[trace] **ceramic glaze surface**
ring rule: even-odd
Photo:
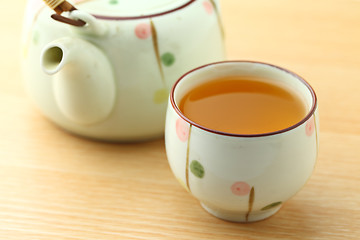
[[[140,0],[134,1],[96,0],[74,1],[78,10],[65,15],[71,18],[79,18],[88,23],[85,27],[76,27],[52,20],[50,16],[53,12],[44,5],[41,0],[29,0],[25,18],[23,44],[23,66],[25,82],[29,93],[43,114],[63,128],[76,134],[96,139],[128,141],[145,140],[161,136],[164,130],[166,106],[171,85],[183,74],[196,66],[224,59],[223,32],[216,2],[207,0],[202,1],[168,0],[148,1]]]
[[[144,0],[126,1],[120,0],[108,0],[106,1],[88,1],[81,9],[85,11],[89,12],[93,14],[107,16],[120,16],[124,17],[129,16],[138,16],[155,14],[163,12],[180,7],[190,2],[189,0],[158,0],[154,1]]]
[[[241,62],[230,62],[210,65],[189,73],[176,84],[172,92],[167,112],[165,137],[166,141],[166,150],[170,166],[176,178],[192,195],[198,199],[206,210],[217,217],[230,221],[247,222],[257,221],[269,217],[279,210],[281,205],[301,189],[312,174],[316,161],[318,149],[318,113],[315,95],[311,94],[311,90],[295,76],[283,70],[266,64]],[[221,133],[206,129],[190,121],[180,113],[177,104],[187,91],[200,84],[210,79],[230,75],[261,76],[265,75],[270,80],[295,88],[303,97],[309,113],[299,124],[283,131],[260,135],[240,135]]]

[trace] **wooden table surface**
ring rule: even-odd
[[[269,62],[293,70],[309,81],[318,94],[321,126],[319,159],[313,175],[307,184],[296,196],[289,200],[277,214],[267,220],[251,224],[230,223],[214,218],[203,210],[197,201],[187,193],[173,177],[167,162],[163,140],[132,144],[113,144],[91,141],[70,135],[52,124],[40,114],[24,90],[20,68],[20,36],[25,0],[3,1],[0,16],[1,37],[0,42],[0,199],[0,239],[212,239],[360,239],[360,0],[354,0],[222,0],[222,11],[225,28],[228,59],[243,59]]]

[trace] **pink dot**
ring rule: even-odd
[[[251,189],[250,185],[245,182],[235,182],[231,187],[232,193],[235,195],[240,196],[244,196],[249,194]]]
[[[213,14],[214,10],[214,7],[212,3],[207,0],[203,2],[203,7],[204,5],[205,10],[209,15]]]
[[[307,136],[311,136],[314,133],[315,129],[315,120],[313,115],[308,121],[305,128],[306,134]]]
[[[176,122],[176,131],[177,135],[181,141],[186,142],[188,139],[189,135],[189,131],[190,127],[188,123],[182,119],[180,117]]]
[[[150,35],[151,37],[151,29],[150,24],[146,23],[141,23],[137,25],[135,29],[135,35],[140,39],[147,39]]]

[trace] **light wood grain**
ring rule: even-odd
[[[307,185],[274,216],[267,220],[252,224],[240,224],[225,222],[209,215],[199,205],[175,180],[167,163],[163,140],[134,144],[111,144],[91,141],[73,136],[63,131],[42,117],[24,91],[20,70],[19,51],[22,18],[25,1],[5,1],[1,7],[0,75],[0,239],[212,239],[360,239],[360,0],[252,0],[223,0],[221,9],[225,28],[228,58],[255,60],[273,63],[290,69],[301,75],[313,85],[319,97],[321,127],[319,159],[314,173]]]

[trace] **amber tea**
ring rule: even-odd
[[[185,95],[181,100],[179,104],[179,108],[185,116],[194,122],[207,128],[223,132],[235,134],[259,134],[273,132],[287,128],[301,121],[306,116],[306,106],[298,95],[290,89],[257,79],[234,77],[226,77],[209,82],[194,88]]]

